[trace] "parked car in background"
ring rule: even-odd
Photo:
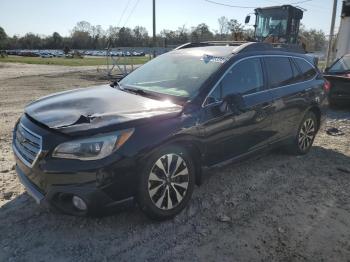
[[[329,82],[330,88],[328,96],[329,102],[331,106],[340,105],[350,105],[350,53],[342,57],[334,62],[331,66],[325,69],[324,76]]]
[[[40,57],[43,58],[53,58],[53,55],[50,53],[44,52],[40,52]]]
[[[195,184],[200,184],[203,167],[211,167],[231,161],[237,161],[250,155],[284,145],[293,154],[303,155],[309,151],[322,122],[325,98],[325,80],[308,56],[274,48],[269,44],[253,43],[231,46],[221,46],[209,43],[195,44],[191,43],[159,56],[131,73],[119,82],[109,85],[67,91],[42,98],[28,105],[15,126],[13,134],[13,148],[18,176],[28,192],[39,203],[46,203],[64,213],[76,215],[100,214],[101,210],[131,203],[135,200],[146,214],[153,219],[169,219],[184,209],[190,200]]]

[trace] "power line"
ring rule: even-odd
[[[231,5],[223,3],[216,2],[211,0],[205,0],[205,1],[213,4],[220,5],[228,7],[237,8],[250,9],[254,8],[253,9],[257,7],[247,6],[245,6]]]
[[[131,1],[132,0],[128,0],[128,1],[123,11],[121,16],[117,25],[117,29],[118,28],[122,19],[123,18],[126,11],[129,6],[129,5]]]
[[[204,0],[207,2],[214,4],[228,7],[237,8],[250,9],[254,9],[258,7],[249,6],[246,6],[234,5],[222,3],[210,0]],[[295,4],[300,4],[312,1],[313,0],[304,0],[300,1],[291,3],[288,4],[297,5]],[[282,5],[283,4],[279,2],[266,0],[267,1],[275,3],[278,3]]]
[[[292,5],[302,4],[308,2],[313,1],[311,0],[303,0],[305,1],[301,1],[290,3]]]
[[[137,0],[134,5],[126,20],[126,21],[123,26],[124,27],[125,27],[127,23],[129,20],[129,19],[133,13],[137,6],[140,0]]]

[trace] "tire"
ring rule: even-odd
[[[175,146],[167,146],[157,151],[147,158],[143,172],[142,170],[138,188],[137,197],[137,201],[142,211],[150,218],[156,220],[164,220],[172,218],[183,210],[189,202],[194,188],[195,180],[195,172],[194,163],[187,151],[181,147]],[[170,171],[168,166],[170,160]]]
[[[311,148],[317,133],[319,124],[317,120],[316,115],[312,112],[310,111],[306,113],[300,124],[296,135],[292,139],[291,143],[289,147],[289,152],[295,155],[303,155],[307,154],[310,150]]]

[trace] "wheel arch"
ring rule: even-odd
[[[160,150],[165,147],[170,146],[177,146],[183,148],[188,152],[191,157],[193,162],[194,162],[195,172],[195,182],[197,186],[201,185],[202,179],[202,155],[204,151],[204,147],[195,137],[186,135],[182,136],[174,137],[154,147],[141,157],[140,161],[143,161],[158,150]]]
[[[184,148],[190,155],[191,156],[194,163],[195,171],[195,182],[197,186],[201,185],[202,181],[202,155],[201,146],[194,142],[193,142],[186,140],[176,140],[178,141],[174,141],[170,144],[179,146]]]
[[[315,114],[317,121],[317,129],[318,131],[321,125],[321,119],[322,113],[320,109],[317,105],[312,105],[312,106],[308,108],[308,110],[304,113],[306,114],[308,112],[313,112]]]

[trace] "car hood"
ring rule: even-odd
[[[168,117],[181,112],[182,106],[166,101],[161,101],[152,99],[113,88],[107,85],[79,89],[63,92],[44,97],[28,105],[25,109],[26,115],[38,122],[50,128],[58,130],[67,133],[74,131],[99,128],[107,126],[130,122],[141,119],[148,119],[152,117]]]

